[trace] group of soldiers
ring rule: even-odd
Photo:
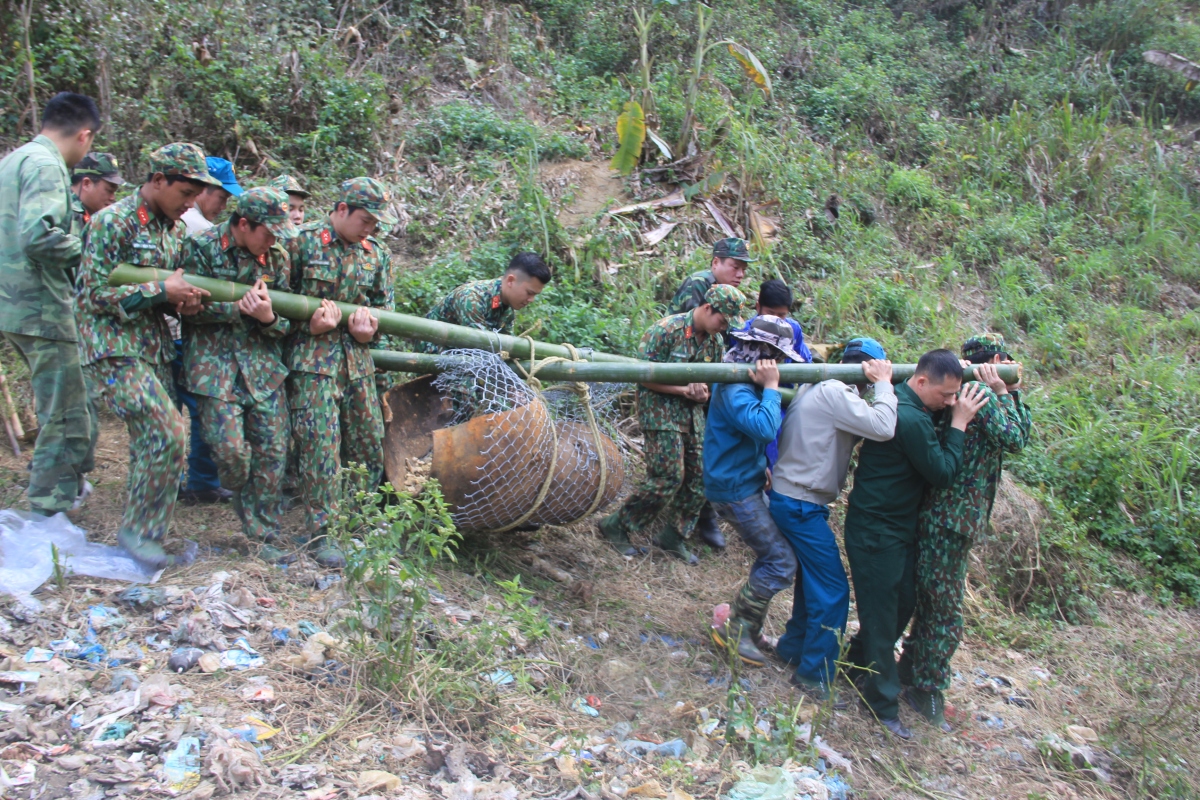
[[[327,535],[339,501],[341,463],[363,463],[376,483],[382,479],[383,420],[370,349],[381,341],[373,309],[393,309],[393,276],[389,250],[374,237],[396,223],[388,191],[373,177],[345,180],[330,212],[304,225],[305,190],[286,174],[260,187],[242,190],[228,161],[207,156],[193,143],[171,143],[149,154],[145,180],[125,198],[113,202],[125,180],[111,154],[88,154],[101,119],[94,101],[79,94],[59,93],[45,107],[41,134],[0,161],[0,331],[29,365],[40,427],[31,467],[28,495],[32,513],[47,516],[78,508],[87,496],[99,423],[95,409],[103,402],[126,424],[130,441],[128,500],[116,538],[133,557],[151,569],[165,567],[191,556],[164,549],[189,454],[186,427],[177,403],[194,400],[192,467],[210,450],[220,484],[262,559],[287,558],[278,541],[290,452],[306,520],[306,542],[321,565],[340,568],[345,558]],[[550,271],[536,253],[521,253],[501,278],[460,287],[429,315],[455,323],[502,327],[550,281]],[[274,287],[318,298],[321,304],[308,322],[295,323],[274,312],[269,292]],[[239,302],[209,302],[209,293],[186,282],[185,273],[251,285]],[[109,285],[113,270],[123,264],[171,271],[170,278],[139,285]],[[359,307],[345,321],[338,302]],[[228,206],[228,219],[212,224]]]
[[[27,490],[32,513],[47,516],[78,508],[87,496],[102,402],[127,425],[130,442],[128,498],[117,541],[140,563],[158,569],[190,557],[163,549],[191,450],[193,473],[210,451],[218,481],[262,559],[286,559],[278,541],[289,462],[305,509],[306,542],[321,565],[340,568],[345,559],[327,535],[339,503],[339,467],[350,460],[365,465],[374,483],[382,479],[383,420],[371,348],[382,344],[375,310],[394,308],[390,252],[376,237],[396,222],[386,188],[369,176],[344,181],[329,212],[305,222],[308,193],[289,175],[243,191],[230,164],[188,143],[167,144],[148,155],[144,181],[119,202],[114,197],[125,181],[113,156],[88,153],[101,117],[90,97],[62,92],[46,105],[41,134],[0,161],[0,331],[29,366],[40,426]],[[967,553],[986,527],[1005,452],[1020,450],[1029,437],[1030,418],[1017,385],[1000,381],[994,364],[1009,360],[1002,338],[986,332],[968,341],[960,357],[944,349],[925,354],[911,379],[892,390],[891,365],[879,343],[863,336],[846,343],[840,360],[864,365],[861,384],[828,381],[799,389],[785,416],[777,363],[813,361],[799,324],[791,318],[792,292],[781,280],[767,280],[752,303],[740,289],[752,258],[745,240],[729,237],[714,244],[710,268],[688,277],[638,346],[640,359],[661,362],[740,362],[754,365],[754,383],[727,386],[639,384],[636,410],[644,437],[645,477],[619,508],[598,523],[599,533],[623,556],[645,553],[644,540],[691,564],[697,539],[720,551],[726,544],[717,519],[726,520],[758,557],[732,602],[714,611],[713,641],[747,664],[762,665],[769,650],[794,667],[793,684],[816,697],[833,700],[850,593],[838,545],[826,520],[846,481],[852,450],[865,438],[845,524],[845,549],[854,582],[860,629],[848,646],[865,703],[890,731],[908,738],[896,712],[900,692],[928,720],[945,727],[941,696],[959,636]],[[517,311],[532,303],[553,277],[539,254],[519,253],[501,277],[456,288],[429,312],[429,318],[509,334]],[[275,287],[316,298],[321,305],[307,322],[291,321],[274,312],[269,291]],[[792,619],[778,642],[761,633],[770,600],[795,580]],[[184,273],[250,285],[238,302],[213,302]],[[170,278],[138,285],[110,285],[111,274],[122,263],[167,270]],[[892,651],[911,619],[914,624],[899,665]],[[189,449],[180,403],[190,400],[193,440]],[[975,383],[962,384],[965,359],[981,365]],[[345,321],[338,302],[358,307]]]

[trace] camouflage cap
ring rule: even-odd
[[[745,311],[746,305],[746,298],[738,289],[729,285],[717,284],[710,287],[705,294],[704,299],[716,311],[724,316],[730,329],[742,327],[746,321]]]
[[[398,219],[389,209],[393,197],[378,180],[366,177],[360,177],[345,181],[341,185],[337,202],[364,209],[377,218],[381,225],[388,227],[395,225]]]
[[[280,239],[290,239],[298,234],[298,227],[290,221],[288,199],[285,193],[279,189],[267,186],[248,189],[236,199],[233,212],[253,222],[265,225]]]
[[[191,143],[172,143],[159,148],[150,154],[148,161],[150,175],[161,173],[169,177],[180,176],[212,186],[222,187],[222,183],[209,174],[205,154],[199,146]]]
[[[297,195],[304,198],[310,197],[311,193],[303,189],[298,181],[294,177],[284,174],[277,177],[266,184],[267,186],[279,189],[288,194]]]
[[[720,240],[715,243],[713,247],[713,256],[719,258],[731,258],[745,262],[752,262],[756,260],[749,255],[748,243],[744,240],[736,237],[729,237]]]
[[[104,153],[90,152],[72,169],[72,177],[81,176],[99,178],[118,186],[126,184],[125,179],[120,174],[116,157],[110,154]]]
[[[963,344],[961,352],[964,359],[975,361],[982,361],[989,360],[996,355],[1000,355],[1006,359],[1009,357],[1007,352],[1005,339],[1002,334],[985,332],[971,337]]]

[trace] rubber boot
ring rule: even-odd
[[[319,566],[329,569],[341,569],[345,567],[346,561],[344,554],[332,541],[324,532],[310,538],[307,543],[308,548]]]
[[[689,565],[696,565],[700,560],[687,547],[684,540],[680,535],[677,526],[672,524],[664,527],[654,539],[654,544],[661,549],[680,559]]]
[[[719,528],[717,515],[711,503],[706,501],[700,512],[695,528],[696,534],[700,540],[717,550],[722,550],[728,545],[723,533]]]
[[[597,529],[607,542],[623,556],[632,556],[644,554],[646,549],[634,545],[619,524],[619,512],[614,512],[601,520],[597,525]]]
[[[904,692],[905,699],[912,708],[925,719],[944,733],[950,733],[952,729],[945,719],[944,713],[945,707],[945,702],[941,691],[921,689],[909,686]]]
[[[836,689],[821,681],[816,681],[800,675],[794,672],[789,678],[790,684],[799,690],[803,695],[819,705],[832,701],[832,707],[836,710],[843,710],[849,707],[849,701]]]
[[[157,570],[172,566],[192,564],[198,551],[198,545],[194,542],[187,542],[182,554],[168,554],[159,540],[144,538],[133,532],[123,529],[117,533],[118,544],[137,562],[148,569]]]
[[[751,666],[762,667],[766,662],[766,657],[757,645],[754,630],[756,626],[760,631],[771,597],[760,596],[746,583],[741,588],[730,608],[730,615],[723,629],[715,627],[710,630],[713,641],[719,648],[728,651],[731,642],[736,642],[735,649],[742,662]]]

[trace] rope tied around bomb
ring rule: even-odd
[[[579,518],[583,519],[593,514],[601,505],[607,487],[608,467],[605,449],[601,439],[602,435],[593,410],[591,394],[588,384],[578,381],[561,384],[577,395],[584,409],[595,451],[599,460],[600,474],[598,489],[590,506]],[[528,371],[518,360],[513,360],[508,352],[502,350],[499,355],[504,360],[513,364],[520,375],[543,403],[542,384],[536,375],[546,364],[579,362],[585,360],[574,345],[566,342],[561,343],[571,354],[571,358],[551,356],[540,361],[536,360],[536,342],[531,337],[532,330],[519,337],[528,343],[530,351]],[[551,425],[553,440],[549,470],[531,507],[515,521],[489,532],[503,533],[521,526],[534,516],[544,502],[556,473],[558,450],[558,434],[556,425]]]

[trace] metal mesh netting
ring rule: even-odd
[[[521,523],[568,524],[616,498],[625,477],[625,455],[614,437],[619,412],[617,398],[625,387],[617,384],[590,384],[585,398],[577,384],[558,384],[539,392],[525,382],[496,354],[475,350],[448,350],[447,368],[433,384],[451,405],[452,426],[434,432],[433,470],[454,510],[455,525],[468,530],[495,530]]]

